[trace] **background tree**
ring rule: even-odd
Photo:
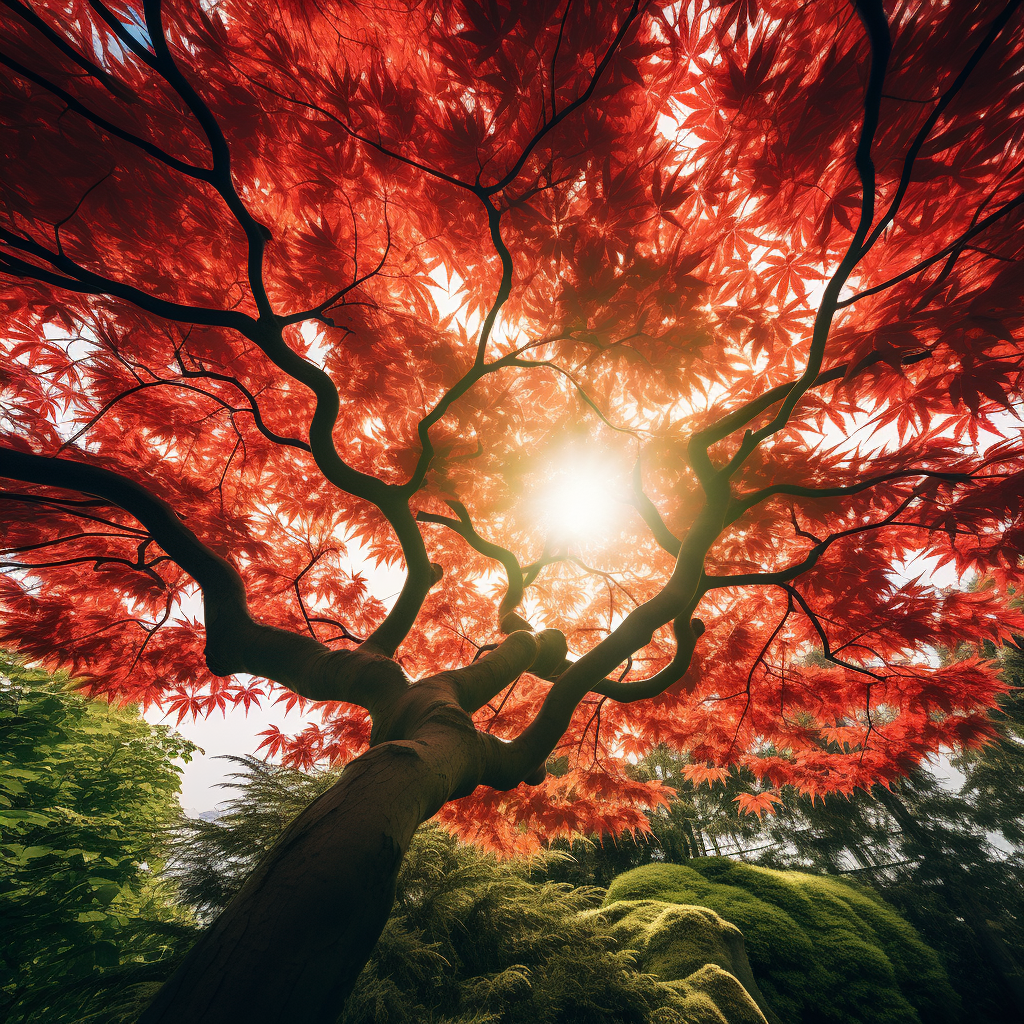
[[[693,962],[685,973],[662,976],[638,962],[637,943],[610,934],[607,920],[595,913],[605,892],[591,884],[570,885],[550,879],[555,867],[571,859],[557,851],[501,861],[429,823],[417,831],[399,876],[394,908],[378,944],[358,980],[338,1024],[369,1024],[427,1020],[441,1024],[480,1020],[559,1024],[601,1021],[670,1024],[727,1020],[732,1024],[755,1024],[757,1009],[736,981],[713,969],[698,972],[716,960],[716,936],[706,928],[692,938]],[[337,771],[304,772],[240,757],[226,787],[230,792],[214,820],[184,819],[180,826],[170,868],[180,899],[205,919],[223,910],[290,821],[308,802],[337,783]]]
[[[132,1003],[144,983],[167,976],[167,958],[195,937],[194,919],[175,899],[173,888],[161,875],[170,827],[177,822],[180,769],[173,761],[187,758],[195,748],[165,726],[147,725],[135,709],[118,707],[68,691],[68,678],[30,670],[0,652],[0,911],[4,934],[0,971],[0,1012],[6,1022],[82,1020]]]
[[[1024,628],[988,593],[945,593],[900,573],[915,556],[1013,579],[1022,550],[1020,442],[1004,412],[1020,400],[1021,3],[783,3],[430,3],[334,10],[224,2],[4,2],[1,269],[5,313],[1,473],[7,480],[2,637],[30,654],[68,659],[107,694],[198,714],[262,699],[273,683],[327,706],[297,737],[271,730],[267,746],[296,765],[358,757],[273,849],[152,1006],[146,1020],[330,1019],[385,923],[402,858],[417,824],[433,815],[504,850],[531,847],[540,833],[639,828],[664,789],[629,777],[624,764],[661,741],[689,751],[698,780],[739,764],[761,782],[742,807],[763,813],[785,783],[811,795],[894,779],[939,746],[980,742],[1001,681],[980,661],[934,666],[928,655],[962,637]],[[574,471],[593,462],[623,499],[594,540],[579,533],[581,515],[602,503]],[[404,563],[404,582],[393,604],[373,597],[362,567]],[[545,762],[557,748],[569,768],[545,780]]]

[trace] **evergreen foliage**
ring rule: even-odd
[[[716,965],[712,947],[692,976],[673,984],[638,971],[633,945],[609,933],[604,915],[591,912],[601,900],[601,890],[531,880],[529,861],[496,861],[429,825],[419,832],[400,878],[395,910],[341,1020],[345,1024],[375,1024],[379,1022],[502,1022],[506,1024],[580,1024],[660,1022],[671,1024],[762,1024],[760,1015],[737,981]]]
[[[869,890],[842,879],[766,869],[721,858],[702,858],[685,865],[651,865],[633,870],[613,881],[604,903],[611,908],[619,901],[650,900],[709,908],[742,930],[753,972],[769,1004],[783,1020],[801,1024],[852,1024],[913,1024],[956,1020],[958,1000],[935,953],[920,940],[913,928]],[[678,937],[679,949],[666,954],[686,960],[686,932]]]
[[[768,1003],[784,1020],[810,1024],[835,1020],[898,1023],[953,1020],[955,1003],[934,958],[902,920],[861,887],[832,879],[763,870],[716,857],[648,866],[615,879],[601,908],[602,890],[553,880],[564,875],[614,874],[615,857],[693,855],[695,835],[727,834],[725,791],[692,792],[692,800],[679,800],[653,823],[656,842],[590,844],[591,863],[554,851],[529,861],[498,861],[431,825],[420,829],[400,877],[394,913],[345,1010],[340,1024],[439,1024],[623,1022],[642,1024],[760,1024],[761,1016],[737,977],[759,998],[728,940],[736,924],[745,934],[751,961]],[[9,1020],[114,1024],[132,1020],[196,935],[192,916],[171,900],[186,904],[200,920],[215,917],[295,815],[337,781],[338,771],[311,774],[243,757],[228,784],[231,793],[214,820],[177,820],[175,758],[187,758],[192,747],[164,727],[150,727],[133,711],[82,698],[68,689],[66,679],[31,671],[7,658],[2,695],[4,833],[3,888],[5,935],[4,1009]],[[667,762],[638,768],[685,787],[678,769]],[[161,877],[169,826],[176,821],[171,865]]]
[[[195,747],[164,726],[150,726],[134,708],[121,708],[69,692],[67,677],[28,669],[0,651],[0,915],[3,921],[3,952],[0,961],[0,1015],[7,1023],[117,1020],[120,1009],[136,1007],[148,981],[166,974],[168,957],[194,934],[190,916],[173,902],[173,890],[160,875],[166,844],[166,830],[178,814],[179,769],[173,761],[188,758]]]
[[[167,870],[176,881],[179,898],[203,920],[211,919],[224,908],[249,873],[270,849],[291,821],[307,806],[337,781],[340,771],[306,772],[267,763],[254,756],[228,756],[238,768],[221,786],[233,794],[218,805],[216,819],[186,818],[177,823],[173,857]]]

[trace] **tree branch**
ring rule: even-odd
[[[862,187],[861,210],[857,227],[839,266],[828,281],[815,319],[806,366],[798,380],[787,386],[780,408],[770,422],[756,431],[747,431],[736,453],[723,469],[716,471],[710,462],[701,432],[692,436],[687,446],[692,468],[706,490],[715,476],[729,478],[763,441],[784,427],[797,404],[818,379],[832,322],[836,312],[839,293],[863,255],[863,242],[871,227],[874,213],[875,191],[875,173],[871,150],[878,123],[882,92],[891,46],[888,23],[880,0],[854,0],[857,12],[867,32],[871,49],[871,59],[863,106],[864,114],[855,157],[855,163]],[[751,403],[737,412],[741,418]],[[741,421],[748,422],[755,412]]]
[[[486,704],[528,669],[543,678],[564,661],[567,649],[564,636],[559,629],[547,629],[537,632],[519,629],[512,632],[493,650],[469,665],[443,674],[454,686],[459,705],[470,715]]]
[[[505,633],[511,633],[516,630],[532,631],[532,627],[516,610],[523,599],[524,587],[524,573],[516,556],[507,549],[484,539],[475,529],[465,505],[451,498],[447,503],[457,515],[458,519],[421,511],[417,513],[417,520],[445,526],[460,535],[474,550],[502,564],[507,578],[506,592],[499,605],[498,614],[499,628]]]
[[[102,84],[112,95],[121,100],[131,102],[135,97],[134,92],[111,75],[72,47],[28,6],[16,0],[0,0],[6,6],[39,32],[50,43]]]
[[[1005,204],[993,213],[966,231],[943,249],[905,271],[877,285],[870,287],[836,303],[836,309],[844,308],[863,298],[883,291],[919,273],[960,249],[964,248],[967,241],[981,233],[992,224],[1006,216],[1015,209],[1024,204],[1024,192]]]
[[[170,168],[199,181],[211,182],[211,174],[209,170],[176,158],[158,146],[115,125],[91,110],[65,90],[6,55],[0,52],[0,65],[6,66],[20,76],[44,89],[60,99],[70,109],[105,133],[129,143]]]
[[[703,453],[705,460],[707,449],[712,445],[722,440],[786,397],[798,382],[790,381],[772,388],[722,417],[709,426],[692,435],[689,443],[692,447],[689,453],[692,459],[694,448]],[[809,388],[816,388],[844,378],[855,368],[859,371],[888,360],[890,356],[877,352],[866,357],[857,364],[843,364],[818,374]],[[906,356],[900,362],[900,366],[909,366],[931,357],[931,351],[927,350]],[[717,472],[708,460],[711,475]]]
[[[793,587],[788,584],[783,583],[779,586],[787,592],[791,601],[795,600],[800,606],[811,623],[822,644],[824,656],[827,660],[836,665],[868,676],[880,682],[885,682],[885,677],[859,666],[848,663],[836,657],[832,651],[828,638],[820,621],[801,594]]]
[[[233,566],[204,543],[177,517],[170,505],[133,480],[100,467],[0,447],[0,475],[30,483],[75,490],[103,498],[125,510],[142,523],[171,560],[192,576],[202,589],[206,614],[206,661],[217,676],[246,672],[273,680],[311,700],[343,700],[365,708],[372,715],[407,687],[407,681],[399,666],[371,651],[332,651],[312,638],[258,622],[249,613],[244,583]]]
[[[770,497],[777,495],[789,495],[801,497],[822,498],[852,495],[889,481],[918,477],[942,480],[952,484],[973,482],[972,474],[919,469],[900,470],[866,479],[851,485],[831,487],[810,487],[788,484],[773,485],[745,495],[738,496],[731,501],[725,523],[730,525],[751,508]]]
[[[643,490],[641,474],[641,461],[638,456],[633,468],[632,475],[633,506],[637,509],[643,520],[651,530],[657,542],[663,549],[674,557],[678,556],[681,543],[668,528],[654,504]]]
[[[986,35],[976,48],[961,71],[947,90],[941,95],[933,110],[920,129],[906,154],[899,184],[887,210],[864,243],[861,256],[869,251],[884,231],[894,220],[910,183],[914,164],[922,147],[947,106],[963,86],[971,73],[1020,5],[1023,0],[1011,0],[1002,12],[994,19]]]

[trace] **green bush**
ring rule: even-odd
[[[604,902],[608,911],[619,901],[657,901],[709,908],[742,931],[754,976],[772,1010],[789,1024],[928,1024],[958,1020],[959,1002],[935,953],[921,941],[912,927],[871,891],[844,879],[762,868],[723,858],[700,858],[683,865],[648,865],[623,874],[612,882]],[[693,941],[682,929],[661,939],[663,963],[674,944],[682,961],[692,957],[686,946]]]
[[[121,708],[68,691],[67,678],[32,670],[0,651],[0,915],[4,946],[0,960],[0,1018],[11,1023],[131,1019],[139,985],[145,993],[168,971],[170,961],[194,936],[191,914],[175,904],[173,887],[160,877],[169,827],[179,814],[177,757],[187,759],[194,747],[164,726],[150,726],[134,708]]]

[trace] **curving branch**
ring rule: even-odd
[[[704,592],[703,564],[706,554],[723,529],[728,488],[714,488],[681,545],[673,572],[662,591],[630,612],[610,634],[557,677],[533,722],[512,742],[493,749],[482,781],[501,790],[537,774],[569,725],[575,709],[589,691],[628,701],[655,696],[680,680],[690,662],[697,640],[704,630],[702,621],[690,618]],[[612,671],[652,640],[655,631],[671,621],[677,645],[676,653],[668,665],[649,679],[628,683],[607,679]]]
[[[718,472],[707,457],[707,450],[714,444],[724,439],[787,397],[798,381],[791,381],[776,386],[721,417],[712,424],[691,435],[689,453],[691,461],[696,457],[702,458],[707,464],[706,474],[710,480]],[[861,371],[882,362],[888,362],[890,357],[880,352],[875,352],[865,357],[856,364],[847,363],[819,373],[810,386],[816,388],[844,378],[853,373]],[[900,360],[900,366],[910,366],[929,358],[933,355],[929,349],[906,356]]]
[[[812,625],[822,644],[824,656],[828,661],[840,667],[866,675],[879,682],[886,682],[885,677],[860,666],[846,662],[836,657],[831,648],[830,643],[821,621],[811,608],[804,597],[791,585],[784,583],[779,585],[786,592],[791,603],[795,601],[800,607]]]
[[[183,389],[210,399],[216,403],[224,410],[230,413],[247,413],[252,415],[258,431],[273,442],[282,446],[294,447],[307,452],[311,450],[307,443],[298,439],[283,436],[278,434],[266,426],[254,397],[245,389],[239,386],[250,400],[250,407],[236,407],[218,396],[196,386],[181,382],[157,377],[151,381],[143,381],[108,400],[88,421],[60,446],[59,452],[72,446],[115,406],[130,396],[154,387],[169,387]],[[197,372],[184,372],[184,376],[198,377],[214,376]],[[226,375],[218,375],[220,380],[234,380]]]
[[[390,657],[411,629],[429,589],[439,578],[428,559],[422,539],[403,491],[349,466],[338,453],[332,434],[340,409],[340,396],[329,375],[293,350],[282,338],[287,319],[274,314],[263,279],[263,260],[269,231],[250,214],[233,183],[230,149],[216,117],[182,73],[168,47],[163,28],[160,0],[146,0],[143,11],[154,51],[145,50],[134,38],[124,44],[167,82],[199,123],[212,155],[213,169],[201,169],[202,179],[214,187],[247,237],[247,279],[259,315],[258,319],[237,311],[190,306],[163,299],[128,284],[89,271],[64,255],[54,253],[34,241],[0,227],[0,241],[46,265],[0,252],[0,270],[80,293],[113,295],[159,317],[180,323],[222,327],[235,330],[254,343],[277,368],[308,388],[316,399],[309,430],[309,447],[319,468],[334,486],[378,506],[394,529],[409,568],[399,599],[367,643]],[[126,31],[102,4],[93,6],[120,37]],[[198,174],[191,165],[169,165],[195,178]]]
[[[484,187],[478,185],[475,189],[482,196],[491,196],[504,189],[518,177],[532,152],[548,133],[588,101],[596,89],[600,79],[610,63],[628,31],[637,18],[640,10],[640,0],[632,0],[631,5],[605,54],[597,65],[586,89],[578,97],[547,121],[524,148],[516,162],[503,177],[491,185]]]
[[[979,221],[943,249],[899,274],[877,285],[865,289],[836,303],[836,309],[844,308],[863,298],[883,291],[927,269],[936,263],[951,256],[956,255],[965,248],[968,241],[980,234],[994,223],[1004,218],[1011,212],[1024,204],[1024,192],[1002,206],[983,220]]]
[[[584,403],[591,408],[605,425],[616,432],[625,433],[635,438],[639,438],[639,432],[630,428],[620,426],[612,422],[589,395],[583,386],[572,373],[551,360],[528,360],[517,358],[513,358],[508,361],[508,365],[526,368],[549,368],[560,374],[570,381]]]
[[[809,389],[826,382],[830,375],[820,373],[831,323],[837,311],[870,294],[877,293],[913,275],[962,248],[966,242],[1024,202],[1023,194],[968,230],[939,253],[894,278],[841,301],[839,295],[851,273],[896,216],[912,176],[913,166],[922,146],[946,108],[1023,0],[1011,0],[990,27],[988,32],[919,131],[905,157],[901,180],[886,212],[872,230],[875,195],[875,174],[870,150],[878,126],[881,98],[891,44],[885,13],[879,0],[855,0],[856,10],[868,34],[871,47],[871,63],[864,101],[864,116],[855,161],[863,189],[859,222],[841,263],[828,282],[816,316],[806,368],[798,380],[768,392],[691,437],[688,448],[691,466],[704,486],[720,473],[730,477],[761,442],[784,427],[799,400]],[[736,453],[724,468],[717,470],[706,455],[709,445],[727,436],[781,400],[781,406],[771,421],[756,431],[747,430]]]
[[[42,266],[0,250],[0,271],[16,277],[34,280],[81,294],[114,296],[168,321],[192,325],[221,327],[238,331],[248,337],[257,322],[242,312],[186,304],[164,299],[129,284],[89,271],[63,254],[53,252],[35,241],[0,227],[0,242],[47,264]]]
[[[17,14],[43,36],[52,45],[98,81],[116,98],[131,102],[135,97],[134,92],[102,68],[80,53],[73,47],[30,8],[19,0],[0,0],[2,4]]]
[[[917,477],[941,480],[952,485],[973,482],[973,476],[969,473],[939,471],[916,468],[910,468],[872,477],[851,485],[828,487],[813,487],[791,484],[772,485],[744,495],[739,495],[730,502],[726,520],[728,525],[740,518],[744,513],[772,496],[781,495],[816,498],[823,498],[853,495],[886,482]]]
[[[701,585],[702,593],[725,587],[759,585],[783,584],[791,581],[803,573],[814,567],[823,554],[835,543],[848,537],[893,525],[909,525],[898,522],[897,518],[919,495],[911,494],[883,519],[875,522],[865,524],[832,534],[822,540],[818,540],[802,561],[781,570],[758,573],[734,574],[721,576],[705,575]]]
[[[667,552],[674,557],[678,556],[681,543],[668,528],[654,504],[642,489],[641,462],[639,456],[634,464],[632,475],[632,498],[631,502],[651,531],[659,545]]]
[[[863,244],[873,221],[875,198],[875,167],[870,152],[878,128],[881,99],[891,46],[888,23],[880,0],[854,0],[856,9],[869,38],[871,57],[863,105],[863,119],[854,161],[862,188],[861,208],[857,227],[840,264],[827,283],[813,326],[810,348],[804,371],[786,394],[777,413],[769,422],[757,430],[746,434],[737,452],[722,471],[727,477],[732,475],[759,444],[783,428],[801,398],[813,385],[820,373],[828,338],[841,290],[864,254]]]
[[[498,614],[499,628],[505,633],[511,633],[516,630],[532,631],[532,626],[516,611],[523,598],[525,586],[524,572],[516,556],[509,550],[485,539],[475,530],[465,504],[451,498],[447,502],[458,518],[453,518],[421,511],[417,513],[417,520],[447,527],[461,536],[474,550],[502,564],[507,578],[506,592],[499,605]],[[538,567],[533,575],[540,571]]]
[[[397,664],[380,656],[371,646],[358,651],[333,651],[310,637],[270,626],[253,618],[248,608],[244,582],[233,566],[204,543],[177,517],[170,505],[137,482],[108,470],[62,458],[51,458],[0,447],[0,475],[28,483],[79,491],[105,499],[135,517],[172,560],[199,583],[204,599],[207,639],[205,653],[208,666],[217,676],[246,672],[273,680],[311,700],[342,700],[361,706],[373,715],[405,690],[409,682]]]
[[[70,109],[104,133],[133,145],[169,168],[200,181],[211,183],[211,172],[207,169],[176,158],[158,146],[112,123],[90,109],[65,90],[5,54],[0,53],[0,64],[60,99]]]
[[[474,368],[482,368],[485,364],[485,353],[496,318],[511,293],[513,270],[513,263],[511,255],[501,235],[500,226],[502,211],[488,197],[480,196],[487,212],[488,226],[492,242],[501,262],[502,272],[495,298],[482,324],[474,361]]]
[[[248,408],[228,406],[215,396],[208,396],[223,404],[232,412],[246,412],[252,415],[258,431],[273,442],[280,445],[294,447],[307,452],[312,452],[309,443],[299,439],[277,434],[264,421],[256,396],[235,376],[208,370],[188,370],[180,359],[180,354],[176,354],[180,372],[183,377],[191,379],[209,379],[229,384],[242,393],[249,403]],[[210,394],[203,390],[202,394]]]
[[[862,246],[861,255],[866,254],[894,219],[899,210],[910,183],[915,162],[925,142],[946,108],[963,86],[984,55],[1024,0],[1011,0],[993,21],[988,31],[948,89],[940,96],[931,113],[919,130],[905,156],[900,180],[887,211],[880,219]]]

